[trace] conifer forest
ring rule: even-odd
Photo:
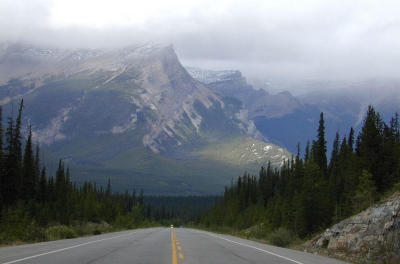
[[[306,145],[303,156],[300,155],[300,146],[296,156],[286,162],[280,169],[272,168],[270,164],[260,169],[258,177],[254,175],[244,174],[226,188],[222,198],[202,219],[201,223],[204,227],[219,231],[242,230],[256,226],[255,236],[264,237],[274,231],[281,236],[285,234],[291,237],[308,238],[313,234],[320,232],[331,225],[357,213],[376,202],[387,193],[390,193],[394,186],[400,179],[400,149],[399,116],[397,112],[388,124],[384,122],[373,106],[370,105],[361,129],[357,136],[352,128],[348,134],[342,137],[337,133],[333,143],[333,149],[328,163],[324,118],[321,112],[316,139]]]

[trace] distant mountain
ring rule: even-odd
[[[220,191],[231,179],[245,170],[255,171],[270,160],[276,167],[292,155],[283,148],[267,142],[251,120],[241,101],[235,98],[222,96],[206,85],[192,78],[182,66],[171,46],[142,45],[119,49],[101,50],[80,49],[70,50],[36,47],[28,45],[7,43],[0,45],[0,99],[5,115],[9,115],[12,108],[23,97],[25,102],[25,123],[33,124],[34,137],[46,151],[47,159],[62,158],[68,162],[77,180],[95,180],[103,184],[110,176],[117,190],[129,187],[143,188],[149,193],[214,193]]]
[[[309,86],[311,92],[306,93],[299,96],[300,100],[308,104],[316,105],[321,109],[328,113],[336,113],[336,115],[347,116],[352,116],[352,121],[351,125],[358,128],[370,103],[381,113],[383,118],[388,121],[393,115],[393,113],[400,111],[400,81],[392,80],[367,80],[369,81],[349,82],[328,82],[320,84],[310,83]],[[325,89],[321,90],[323,86]]]
[[[283,146],[294,153],[297,151],[297,144],[300,143],[303,150],[307,141],[315,139],[319,116],[320,112],[324,112],[326,124],[326,137],[328,141],[328,153],[331,149],[331,144],[337,131],[343,136],[347,135],[351,127],[359,129],[369,104],[373,104],[387,122],[396,111],[400,112],[400,83],[392,81],[337,82],[313,82],[298,84],[303,86],[307,86],[310,92],[296,97],[288,92],[280,92],[272,95],[263,89],[257,89],[248,83],[239,71],[228,70],[218,71],[204,70],[192,67],[187,67],[188,72],[197,80],[204,83],[215,92],[226,98],[234,98],[242,102],[247,112],[249,119],[253,121],[256,127],[264,137],[275,143]]]
[[[275,94],[270,94],[266,91],[262,89],[256,89],[251,85],[246,80],[239,71],[213,71],[207,70],[203,71],[197,68],[187,67],[188,72],[196,79],[203,82],[215,92],[219,94],[224,98],[234,98],[242,103],[247,112],[248,116],[254,123],[257,129],[261,132],[264,137],[277,144],[284,146],[294,153],[297,151],[297,145],[300,141],[303,146],[307,140],[314,135],[318,124],[319,113],[319,109],[313,106],[305,104],[288,92],[282,92]]]
[[[222,71],[201,70],[200,68],[190,67],[186,67],[187,71],[197,80],[205,84],[217,93],[225,97],[232,97],[242,101],[246,110],[248,110],[249,118],[253,119],[256,117],[263,116],[269,118],[278,118],[286,115],[292,113],[303,106],[299,100],[287,92],[283,92],[273,95],[262,89],[256,89],[247,82],[246,78],[242,76],[241,72],[228,70]]]

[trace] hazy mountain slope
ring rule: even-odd
[[[373,81],[351,82],[347,83],[339,82],[327,83],[325,91],[319,90],[315,90],[314,86],[310,83],[310,89],[315,91],[303,94],[299,97],[303,102],[315,105],[329,113],[335,113],[342,116],[351,116],[353,123],[350,125],[357,127],[359,126],[366,112],[368,105],[372,104],[382,114],[384,119],[388,120],[392,117],[393,113],[400,110],[400,82],[393,80],[374,80]]]
[[[317,82],[301,83],[298,85],[308,87],[310,92],[296,97],[287,92],[271,94],[263,89],[257,89],[248,83],[239,71],[226,70],[218,71],[204,70],[192,67],[187,67],[189,73],[198,80],[204,83],[217,93],[225,97],[232,97],[242,102],[248,113],[248,117],[253,121],[257,129],[270,141],[288,148],[291,152],[297,152],[297,142],[304,148],[308,140],[313,140],[316,134],[320,112],[324,112],[326,125],[326,137],[328,141],[328,152],[333,148],[331,144],[337,131],[343,137],[348,134],[351,127],[359,129],[369,104],[373,104],[387,122],[395,112],[400,112],[400,83],[393,81],[335,82]]]
[[[116,185],[123,188],[132,184],[151,192],[175,193],[216,192],[242,171],[258,167],[272,158],[277,165],[291,155],[283,148],[279,155],[266,154],[257,160],[249,159],[244,162],[237,157],[249,155],[251,143],[265,144],[258,140],[263,138],[247,115],[240,101],[220,96],[208,87],[192,78],[181,65],[172,47],[148,45],[112,50],[69,50],[47,49],[21,45],[3,44],[0,50],[0,69],[15,67],[16,71],[3,72],[0,96],[6,115],[10,114],[12,104],[16,105],[23,96],[25,103],[25,122],[33,124],[35,139],[39,141],[51,157],[61,157],[68,161],[79,179],[89,179],[106,182],[107,177],[112,177]],[[222,157],[204,154],[222,142],[236,154]],[[275,150],[281,148],[268,144]]]
[[[270,94],[266,91],[262,89],[257,90],[251,85],[246,80],[239,71],[218,71],[202,70],[198,68],[188,67],[188,72],[195,78],[203,82],[217,93],[225,97],[232,97],[242,102],[245,109],[247,110],[249,118],[253,121],[257,129],[261,132],[263,136],[269,139],[270,141],[283,146],[293,152],[297,152],[297,144],[300,142],[304,147],[307,140],[314,136],[320,112],[318,108],[303,103],[298,99],[287,92],[283,92],[276,94]]]

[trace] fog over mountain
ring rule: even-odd
[[[400,19],[398,15],[400,11],[400,3],[394,0],[372,1],[317,1],[311,0],[299,1],[232,1],[228,0],[216,1],[181,1],[177,0],[169,1],[152,0],[148,1],[129,1],[117,0],[113,1],[91,0],[87,1],[29,0],[2,0],[0,4],[0,40],[5,41],[23,41],[53,46],[82,47],[99,47],[124,46],[134,43],[152,42],[166,44],[172,44],[184,64],[209,69],[237,69],[250,79],[271,80],[277,83],[281,82],[290,83],[284,88],[293,92],[304,92],[308,90],[307,82],[318,80],[328,81],[333,80],[354,81],[365,80],[398,79],[398,69],[400,65]]]

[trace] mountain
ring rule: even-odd
[[[192,67],[186,67],[187,70],[193,78],[205,84],[217,93],[225,97],[233,97],[243,102],[245,108],[248,112],[249,118],[253,119],[260,116],[264,116],[268,118],[278,118],[289,114],[302,107],[303,106],[299,100],[287,92],[282,92],[273,95],[262,89],[256,89],[248,83],[245,77],[243,77],[240,71],[227,70],[221,71],[201,70],[203,69]]]
[[[351,127],[359,130],[369,104],[373,104],[381,114],[384,120],[389,121],[393,114],[400,111],[400,83],[392,80],[349,82],[312,82],[298,83],[299,87],[307,87],[309,92],[296,96],[284,91],[272,94],[267,92],[264,88],[269,88],[261,84],[251,85],[239,71],[229,70],[220,71],[204,70],[193,67],[186,67],[192,77],[203,83],[215,92],[224,97],[234,98],[242,102],[248,114],[249,119],[253,121],[256,127],[265,138],[288,149],[293,153],[297,152],[297,146],[299,142],[303,150],[308,140],[315,139],[320,112],[324,112],[326,127],[326,137],[328,141],[328,154],[332,148],[332,142],[337,132],[343,137],[348,134]],[[274,89],[277,89],[275,84]]]
[[[188,72],[197,80],[205,84],[218,94],[225,98],[233,98],[240,101],[247,112],[249,119],[253,121],[256,127],[262,134],[266,138],[275,143],[283,146],[293,152],[297,152],[297,145],[300,141],[303,147],[309,138],[314,135],[317,128],[320,109],[312,105],[305,104],[288,92],[282,92],[275,94],[271,94],[263,89],[257,89],[248,83],[245,77],[238,71],[218,71],[204,70],[192,67],[187,67]]]
[[[395,112],[400,110],[400,82],[395,80],[368,80],[356,82],[334,82],[310,83],[309,86],[311,91],[300,95],[299,99],[303,102],[314,105],[328,113],[335,113],[340,116],[351,116],[352,121],[351,125],[355,127],[359,126],[365,114],[367,108],[371,103],[381,113],[383,118],[388,121],[392,117]],[[326,87],[322,91],[321,87]]]
[[[139,45],[116,49],[77,49],[73,50],[37,47],[24,44],[5,43],[0,46],[0,100],[6,116],[11,114],[12,106],[24,97],[24,123],[33,125],[34,136],[45,151],[48,163],[60,157],[70,165],[76,181],[91,180],[103,183],[110,177],[116,189],[142,188],[149,193],[214,193],[222,190],[225,185],[244,170],[255,171],[270,160],[276,167],[292,155],[283,148],[267,142],[248,117],[247,112],[239,100],[222,96],[204,84],[192,78],[183,67],[171,46]]]

